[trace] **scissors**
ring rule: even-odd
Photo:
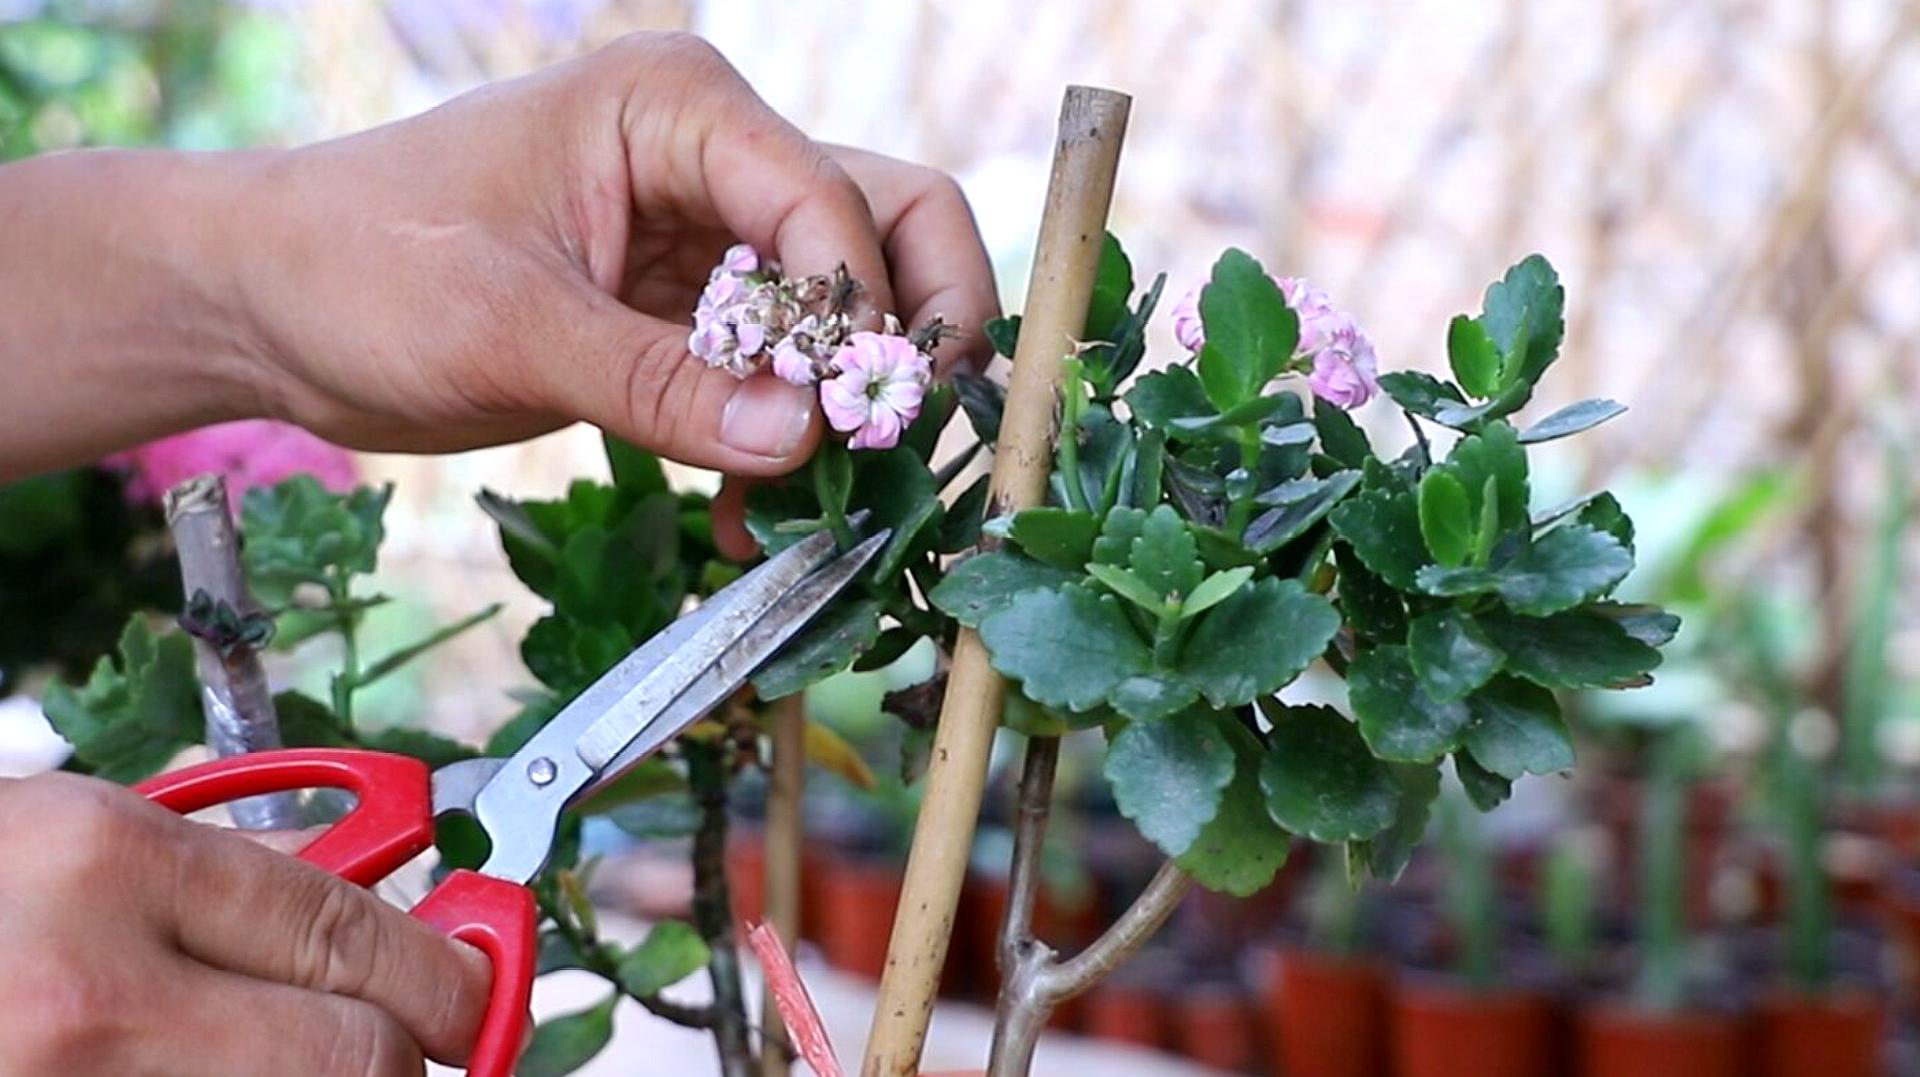
[[[446,936],[471,944],[488,955],[493,973],[487,1010],[467,1071],[476,1077],[510,1077],[523,1041],[536,956],[536,901],[527,885],[548,860],[563,809],[641,762],[730,696],[767,660],[860,575],[890,536],[884,529],[842,554],[828,531],[811,535],[770,558],[655,635],[576,697],[511,757],[465,760],[432,771],[412,757],[358,749],[285,749],[227,757],[159,776],[134,787],[148,798],[183,815],[255,795],[320,788],[343,789],[357,798],[354,810],[301,851],[300,858],[358,885],[368,886],[386,877],[433,844],[435,818],[454,813],[475,817],[491,841],[491,852],[479,870],[453,870],[410,913]]]

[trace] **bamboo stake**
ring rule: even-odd
[[[788,953],[794,952],[801,916],[801,849],[803,841],[803,798],[805,775],[805,720],[804,694],[796,693],[773,703],[771,734],[771,760],[765,832],[763,913]],[[770,985],[765,987],[761,1011],[762,1038],[761,1077],[788,1077],[792,1055]]]
[[[1062,362],[1083,330],[1131,102],[1124,93],[1071,85],[1063,97],[1050,181],[990,486],[988,515],[1000,516],[1041,503],[1050,469]],[[862,1070],[863,1077],[912,1077],[917,1071],[968,861],[1004,689],[976,635],[964,628],[958,638],[897,915]]]
[[[231,515],[224,477],[212,473],[189,479],[171,488],[165,496],[165,513],[178,555],[184,594],[190,599],[199,592],[243,616],[258,614],[239,557],[239,536]],[[196,634],[194,644],[208,746],[221,757],[283,746],[269,682],[256,650],[241,642],[222,647]],[[296,794],[282,793],[242,799],[230,805],[235,824],[249,830],[296,829],[305,824]]]

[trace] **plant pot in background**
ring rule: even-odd
[[[1443,977],[1401,976],[1393,990],[1389,1012],[1392,1069],[1394,1077],[1556,1077],[1561,1071],[1556,1054],[1556,1013],[1549,997],[1535,991],[1513,988],[1477,990]]]
[[[1755,1066],[1752,1072],[1758,1077],[1877,1077],[1882,1072],[1880,1061],[1888,1015],[1885,1001],[1864,990],[1818,995],[1781,991],[1762,996],[1756,1008]]]
[[[948,961],[948,969],[965,968],[969,975],[953,980],[956,992],[991,1003],[999,987],[998,956],[999,936],[1010,899],[1010,881],[1003,875],[973,871],[966,880]],[[1090,899],[1077,908],[1064,908],[1043,886],[1034,905],[1033,930],[1036,937],[1062,954],[1071,956],[1095,937],[1101,928],[1099,901]],[[1049,1026],[1063,1029],[1071,1027],[1081,1009],[1079,997],[1057,1007]]]
[[[1263,1008],[1271,1070],[1292,1077],[1376,1077],[1384,1071],[1386,1056],[1385,972],[1375,959],[1321,953],[1301,947],[1289,947],[1270,954],[1263,977]]]
[[[818,942],[831,966],[878,980],[884,968],[895,911],[900,900],[903,883],[902,867],[895,861],[854,856],[838,856],[828,860],[820,888],[820,932]]]
[[[1257,1026],[1252,1004],[1245,990],[1237,984],[1201,984],[1181,994],[1177,1000],[1173,1045],[1178,1053],[1204,1066],[1230,1073],[1255,1072],[1261,1055]]]
[[[762,830],[737,832],[729,840],[726,853],[726,873],[736,921],[746,925],[757,923],[765,917],[764,901],[766,872],[765,837]]]
[[[1084,1009],[1083,1033],[1089,1036],[1155,1050],[1165,1049],[1169,1041],[1168,1017],[1172,1001],[1171,994],[1150,982],[1111,979],[1089,993]]]
[[[1742,1021],[1736,1015],[1694,1010],[1668,1012],[1619,1003],[1599,1002],[1586,1005],[1576,1018],[1575,1050],[1579,1077],[1744,1077],[1751,1073],[1746,1032]]]

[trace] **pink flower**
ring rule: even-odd
[[[1191,352],[1198,352],[1204,343],[1204,331],[1199,308],[1200,297],[1205,285],[1198,285],[1187,292],[1175,305],[1172,312],[1173,332],[1177,342]]]
[[[357,469],[352,454],[293,425],[271,420],[246,420],[215,425],[149,443],[108,457],[102,466],[127,473],[127,497],[137,502],[158,504],[167,490],[178,483],[201,474],[216,473],[226,476],[230,501],[236,512],[247,489],[273,485],[296,474],[310,474],[326,487],[339,493],[351,489],[357,482]]]
[[[905,337],[856,331],[830,362],[834,375],[821,383],[821,398],[826,417],[834,430],[852,435],[849,444],[853,449],[887,449],[895,446],[907,425],[919,415],[926,387],[931,379],[931,361]]]
[[[1370,340],[1351,319],[1342,316],[1336,326],[1330,330],[1327,343],[1314,354],[1312,370],[1308,379],[1310,388],[1316,396],[1340,408],[1349,409],[1362,405],[1379,392],[1377,377],[1377,358]]]
[[[1296,314],[1299,326],[1299,334],[1296,355],[1312,355],[1325,347],[1345,316],[1335,308],[1326,292],[1301,277],[1273,278],[1288,305]]]
[[[772,369],[775,375],[793,384],[805,386],[814,384],[818,379],[813,358],[802,349],[796,340],[797,334],[790,334],[777,345],[773,352]]]
[[[760,267],[761,261],[759,254],[751,245],[742,243],[730,247],[723,256],[715,272],[723,271],[729,274],[741,276],[754,272]]]

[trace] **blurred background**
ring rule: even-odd
[[[1227,1041],[1208,1061],[1242,1070],[1270,1064],[1265,1032],[1290,1020],[1268,970],[1235,963],[1249,941],[1306,940],[1369,968],[1457,963],[1477,954],[1527,953],[1607,997],[1712,1000],[1756,1013],[1779,977],[1878,1005],[1877,1057],[1908,1066],[1894,988],[1912,963],[1894,942],[1905,903],[1919,907],[1920,613],[1908,579],[1920,347],[1920,4],[1894,0],[1494,0],[1473,4],[1371,0],[1218,0],[1205,6],[1118,0],[1095,6],[996,0],[915,3],[650,0],[0,0],[0,159],[105,143],[214,149],[322,140],[417,112],[471,87],[567,58],[632,30],[693,30],[715,43],[774,107],[813,134],[949,170],[970,194],[1010,307],[1023,293],[1061,87],[1073,81],[1116,87],[1136,98],[1112,222],[1143,274],[1166,270],[1174,296],[1199,280],[1224,245],[1244,246],[1277,272],[1312,277],[1373,333],[1384,368],[1444,369],[1446,318],[1477,308],[1479,288],[1529,251],[1547,253],[1566,279],[1571,323],[1561,365],[1538,409],[1603,395],[1632,409],[1597,433],[1542,449],[1536,509],[1610,484],[1639,524],[1640,569],[1626,593],[1673,606],[1688,621],[1653,689],[1577,704],[1586,754],[1578,781],[1537,780],[1481,824],[1444,828],[1456,854],[1422,861],[1401,889],[1439,910],[1423,919],[1401,907],[1414,898],[1369,893],[1352,918],[1304,857],[1259,909],[1189,909],[1174,941],[1127,982],[1147,993],[1205,969],[1238,1033],[1207,1032],[1200,1003],[1153,1018],[1074,1018],[1191,1054]],[[602,465],[593,433],[575,429],[527,444],[442,458],[361,457],[362,476],[397,483],[382,577],[399,602],[368,628],[402,640],[496,598],[509,610],[382,690],[376,713],[478,739],[510,713],[519,638],[539,610],[511,577],[475,491],[549,497]],[[876,709],[880,687],[856,679],[814,700],[857,731]],[[1126,871],[1126,849],[1099,863],[1094,840],[1062,874],[1093,894]],[[1400,416],[1381,404],[1360,413],[1377,440],[1406,441]],[[1503,942],[1459,937],[1478,909],[1515,928]],[[1459,882],[1482,860],[1486,888]],[[1088,832],[1102,817],[1089,781]]]

